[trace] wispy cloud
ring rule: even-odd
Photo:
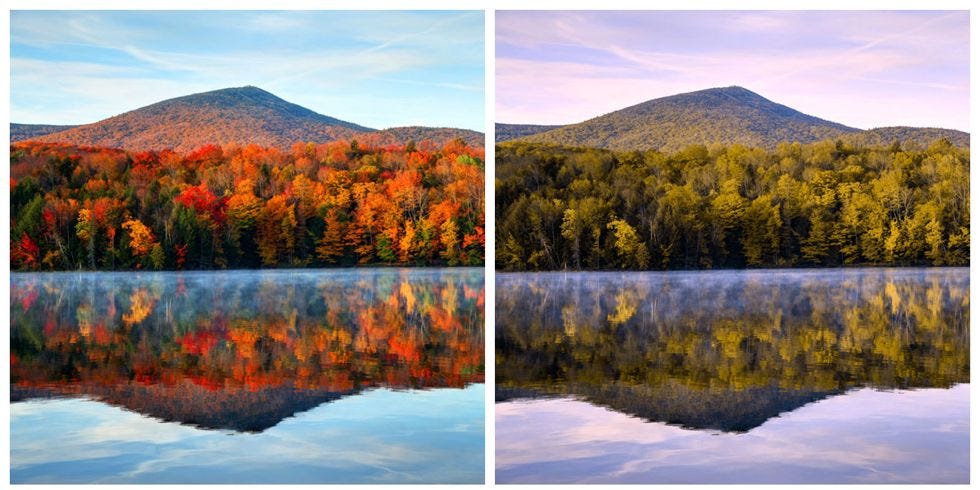
[[[385,40],[381,43],[366,50],[368,52],[380,50],[395,46],[407,44],[411,42],[422,40],[430,42],[434,33],[450,30],[455,27],[460,27],[460,24],[470,23],[478,17],[482,20],[482,16],[477,12],[466,12],[461,14],[446,18],[440,19],[433,19],[428,27],[420,30],[416,29],[407,29],[400,31],[390,31],[393,32],[400,32],[395,37]]]
[[[600,12],[590,16],[577,12],[497,12],[497,113],[499,121],[561,123],[579,121],[652,98],[717,86],[742,85],[767,97],[815,115],[860,127],[906,124],[968,129],[969,33],[966,12],[886,12],[808,11],[762,12],[654,11],[646,12]],[[895,111],[900,101],[903,111]]]
[[[767,33],[784,29],[790,24],[787,19],[766,14],[767,13],[756,13],[737,14],[732,20],[732,22],[727,25],[727,29],[740,32],[744,32]]]
[[[312,17],[296,15],[294,13],[278,12],[260,12],[258,13],[249,13],[243,22],[238,23],[237,26],[243,29],[255,30],[258,35],[268,35],[272,34],[277,35],[285,34],[313,27]]]
[[[288,100],[301,104],[327,98],[337,103],[329,107],[309,107],[314,110],[364,125],[391,126],[417,124],[420,118],[404,108],[425,101],[426,121],[439,120],[439,125],[483,129],[483,12],[179,12],[21,12],[11,13],[11,117],[17,122],[86,123],[160,100],[162,96],[178,96],[198,91],[249,84],[263,87]],[[364,113],[367,101],[383,94],[384,98],[409,101],[371,114]],[[448,102],[442,92],[448,88],[466,92]],[[60,103],[70,94],[75,99],[71,107]]]

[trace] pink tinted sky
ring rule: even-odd
[[[969,12],[961,11],[498,11],[496,15],[496,121],[511,123],[565,124],[577,122],[654,98],[713,87],[738,85],[808,114],[861,128],[901,125],[939,127],[969,131]]]

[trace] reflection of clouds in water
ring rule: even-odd
[[[132,442],[152,444],[167,444],[181,441],[193,433],[194,429],[176,424],[162,423],[119,408],[84,399],[58,399],[16,403],[10,404],[12,457],[11,462],[12,471],[31,466],[56,461],[81,461],[118,455],[119,451],[114,445]]]
[[[12,482],[52,481],[46,467],[57,466],[61,475],[75,475],[76,480],[104,482],[352,482],[483,482],[484,385],[472,385],[467,388],[420,391],[373,390],[321,406],[286,420],[261,434],[241,434],[218,431],[205,431],[172,423],[163,423],[93,401],[69,400],[17,403],[11,405]],[[112,465],[88,463],[92,458],[112,458]]]
[[[662,483],[673,482],[847,482],[856,483],[969,482],[969,385],[959,385],[948,390],[933,389],[898,392],[885,392],[863,389],[814,403],[769,421],[745,434],[719,433],[688,430],[659,423],[649,423],[582,402],[564,399],[496,404],[496,458],[498,482]]]
[[[635,418],[584,402],[568,399],[538,401],[521,401],[496,404],[495,411],[497,448],[495,457],[497,468],[544,462],[555,462],[600,456],[610,449],[609,444],[630,441],[637,437],[644,444],[657,444],[698,434],[662,424],[645,424]]]

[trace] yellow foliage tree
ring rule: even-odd
[[[151,229],[142,223],[139,219],[131,218],[121,224],[122,228],[128,232],[130,239],[130,247],[135,257],[143,257],[151,251],[155,244],[155,238]]]

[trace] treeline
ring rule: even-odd
[[[831,140],[806,145],[782,143],[773,151],[741,146],[691,146],[672,155],[651,151],[622,152],[514,142],[496,146],[496,267],[501,270],[614,269],[683,269],[863,265],[965,265],[969,263],[969,151],[942,138],[926,148],[912,143],[873,147],[857,147]]]
[[[21,388],[35,386],[70,392],[73,385],[126,386],[130,383],[175,385],[187,380],[212,390],[261,389],[286,386],[301,390],[351,391],[376,386],[399,388],[460,387],[484,381],[483,281],[450,279],[421,283],[403,275],[380,280],[367,278],[347,283],[288,281],[241,280],[204,284],[194,280],[117,282],[107,291],[102,280],[90,277],[74,282],[50,275],[11,282],[11,383]]]
[[[132,153],[113,149],[42,143],[11,144],[11,263],[14,270],[135,269],[196,269],[331,266],[366,264],[437,265],[480,265],[484,259],[484,149],[469,147],[458,138],[440,147],[428,141],[380,147],[361,145],[355,140],[294,145],[290,152],[250,145],[243,147],[206,145],[184,155],[170,151]]]
[[[568,281],[552,275],[499,279],[496,289],[496,385],[522,388],[588,384],[600,386],[622,383],[654,387],[679,383],[694,389],[730,389],[738,391],[777,385],[786,390],[821,392],[864,386],[883,388],[946,387],[970,380],[969,280],[967,271],[921,275],[812,276],[734,279],[720,275],[686,276],[650,281],[637,276],[609,276],[588,281]]]

